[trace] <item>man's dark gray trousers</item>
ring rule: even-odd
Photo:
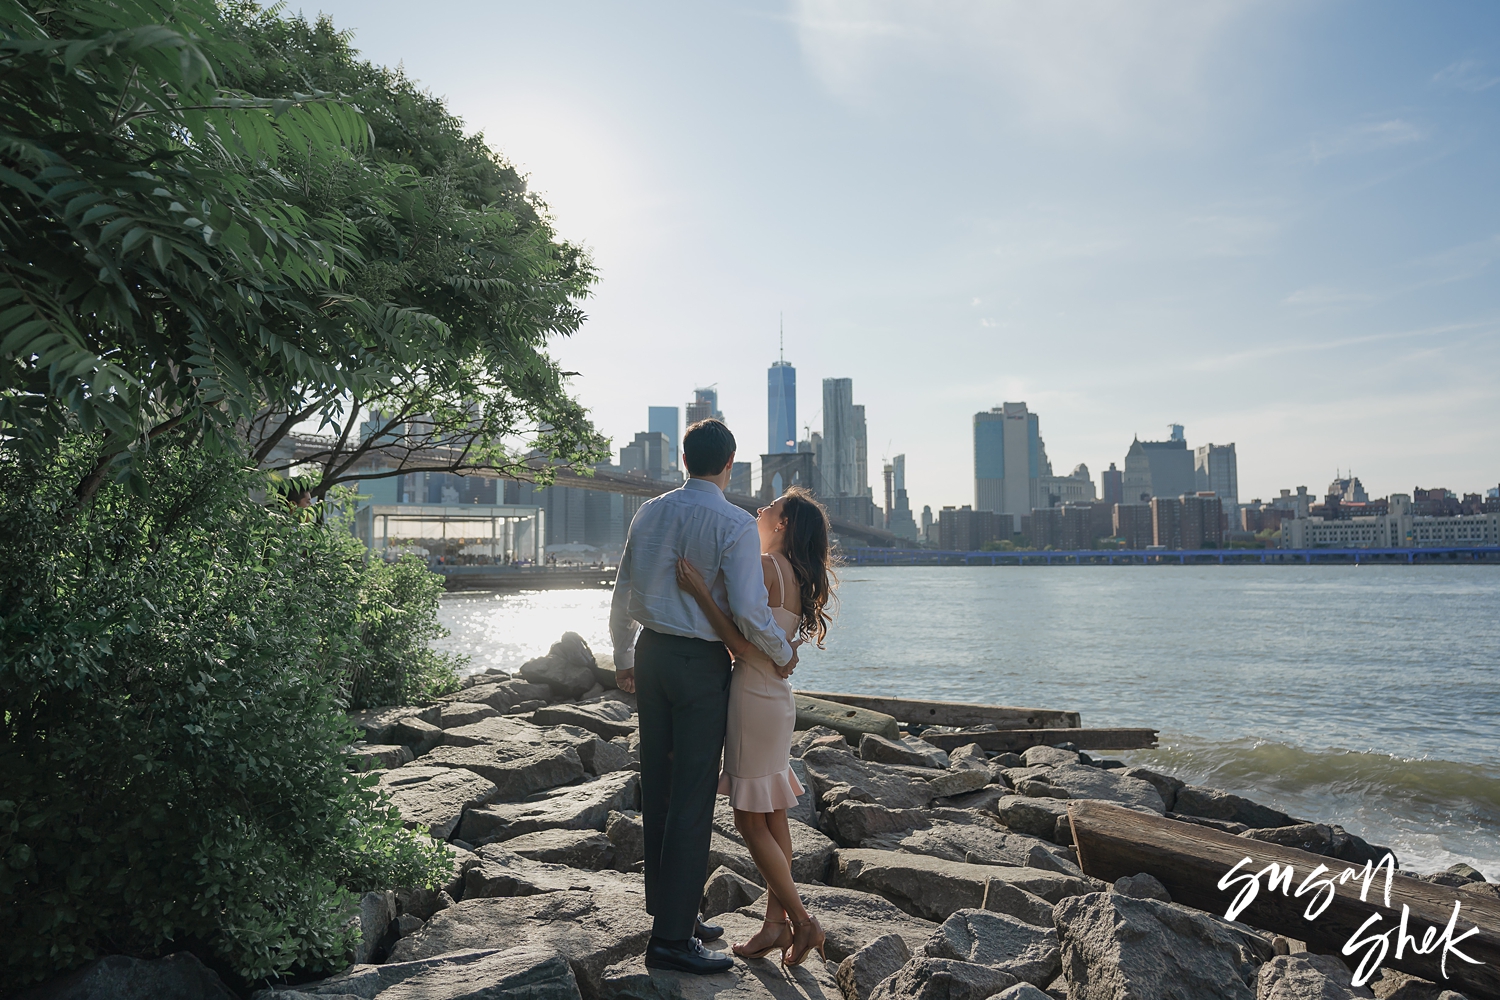
[[[640,759],[645,858],[644,869],[647,909],[654,917],[653,936],[674,942],[692,937],[706,879],[716,792],[725,735],[732,658],[722,643],[643,630],[636,642],[635,675],[640,731]]]

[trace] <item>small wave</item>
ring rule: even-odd
[[[1493,770],[1480,765],[1432,758],[1411,758],[1338,748],[1315,750],[1257,738],[1214,742],[1191,736],[1168,736],[1160,748],[1129,754],[1130,762],[1162,770],[1191,783],[1224,789],[1260,801],[1307,820],[1340,824],[1371,841],[1395,848],[1404,867],[1426,872],[1462,860],[1500,878],[1500,782]]]

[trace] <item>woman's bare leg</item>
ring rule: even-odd
[[[767,920],[778,919],[783,912],[793,920],[801,923],[807,919],[807,914],[798,894],[791,873],[791,842],[784,809],[771,813],[745,813],[735,810],[736,825],[768,887]]]

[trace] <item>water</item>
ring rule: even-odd
[[[1117,756],[1251,797],[1308,819],[1335,823],[1398,852],[1404,867],[1433,871],[1463,859],[1500,880],[1500,567],[1370,566],[1114,567],[848,567],[843,573],[838,614],[825,650],[804,649],[796,678],[798,688],[1078,710],[1085,726],[1149,726],[1161,730],[1161,747]],[[555,591],[512,595],[455,595],[442,603],[451,648],[470,654],[473,668],[514,668],[571,628],[598,650],[608,651],[608,591]]]

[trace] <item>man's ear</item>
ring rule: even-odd
[[[725,465],[721,470],[721,474],[727,471],[731,471],[736,456],[736,452],[732,452],[728,460]]]

